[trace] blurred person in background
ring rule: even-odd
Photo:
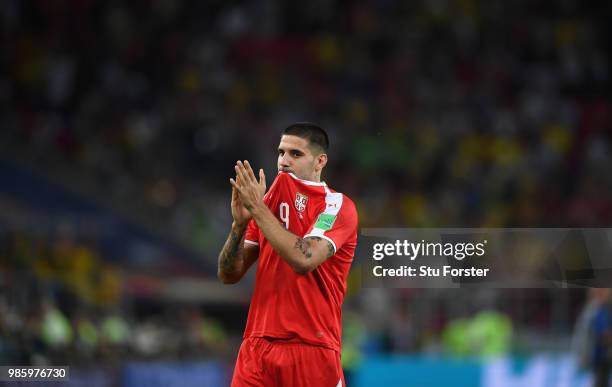
[[[450,355],[459,357],[466,356],[473,356],[485,359],[489,359],[506,355],[510,352],[512,336],[512,323],[509,317],[502,313],[494,310],[482,310],[470,318],[461,318],[451,321],[443,333],[442,338],[445,349]]]
[[[93,313],[82,308],[82,309],[77,310],[73,317],[72,325],[75,337],[75,345],[81,359],[82,360],[90,361],[95,359],[98,354],[99,344],[99,330],[93,318]]]
[[[113,310],[109,310],[103,318],[100,327],[100,336],[101,352],[107,355],[107,357],[116,361],[124,358],[127,352],[127,346],[131,335],[129,323],[125,317],[125,313],[121,313],[117,307]]]
[[[610,373],[612,361],[612,305],[610,301],[610,289],[604,288],[592,288],[589,293],[587,303],[580,316],[576,325],[573,341],[573,346],[578,358],[579,365],[583,368],[587,368],[593,370],[593,386],[598,387],[609,387]]]
[[[57,359],[64,359],[73,344],[74,331],[69,319],[61,309],[56,306],[54,301],[48,298],[43,301],[40,325],[40,337],[46,348],[51,355],[50,358]]]
[[[220,254],[218,274],[224,283],[234,283],[240,280],[253,263],[259,258],[255,286],[244,336],[234,371],[232,386],[345,386],[341,363],[341,308],[346,288],[346,281],[355,251],[357,238],[357,212],[354,204],[347,196],[331,190],[321,179],[321,173],[328,160],[327,154],[329,142],[326,132],[318,126],[308,123],[297,123],[284,130],[278,148],[278,175],[265,196],[265,177],[261,169],[258,182],[249,163],[237,161],[235,179],[230,179],[232,186],[232,215],[234,220],[230,234]]]

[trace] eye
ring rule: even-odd
[[[284,153],[284,151],[279,149],[278,152],[278,153],[281,157]]]
[[[293,157],[297,157],[301,156],[301,153],[298,151],[293,151],[292,154]]]

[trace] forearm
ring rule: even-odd
[[[312,259],[313,253],[311,245],[312,241],[298,236],[285,229],[269,209],[268,207],[262,204],[251,209],[251,213],[267,240],[278,254],[297,272],[301,274],[306,274],[316,267]]]
[[[243,240],[246,228],[246,225],[237,225],[233,223],[228,237],[218,257],[218,277],[225,283],[234,283],[236,278],[240,278],[242,274],[243,258],[243,253],[244,245]]]

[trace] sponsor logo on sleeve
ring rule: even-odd
[[[331,229],[336,219],[336,216],[334,215],[329,214],[321,213],[317,219],[316,224],[315,222],[314,228],[317,228],[325,231]]]

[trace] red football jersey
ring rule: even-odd
[[[255,289],[251,302],[244,337],[270,337],[282,339],[292,339],[309,344],[327,347],[339,352],[341,340],[341,307],[346,289],[346,281],[356,246],[358,222],[357,212],[354,204],[347,196],[329,189],[326,184],[302,180],[290,173],[280,172],[264,197],[265,203],[289,231],[300,237],[318,236],[327,240],[334,246],[335,253],[307,275],[298,274],[282,259],[268,242],[253,219],[249,224],[245,238],[245,244],[258,244],[260,249],[257,265]]]

